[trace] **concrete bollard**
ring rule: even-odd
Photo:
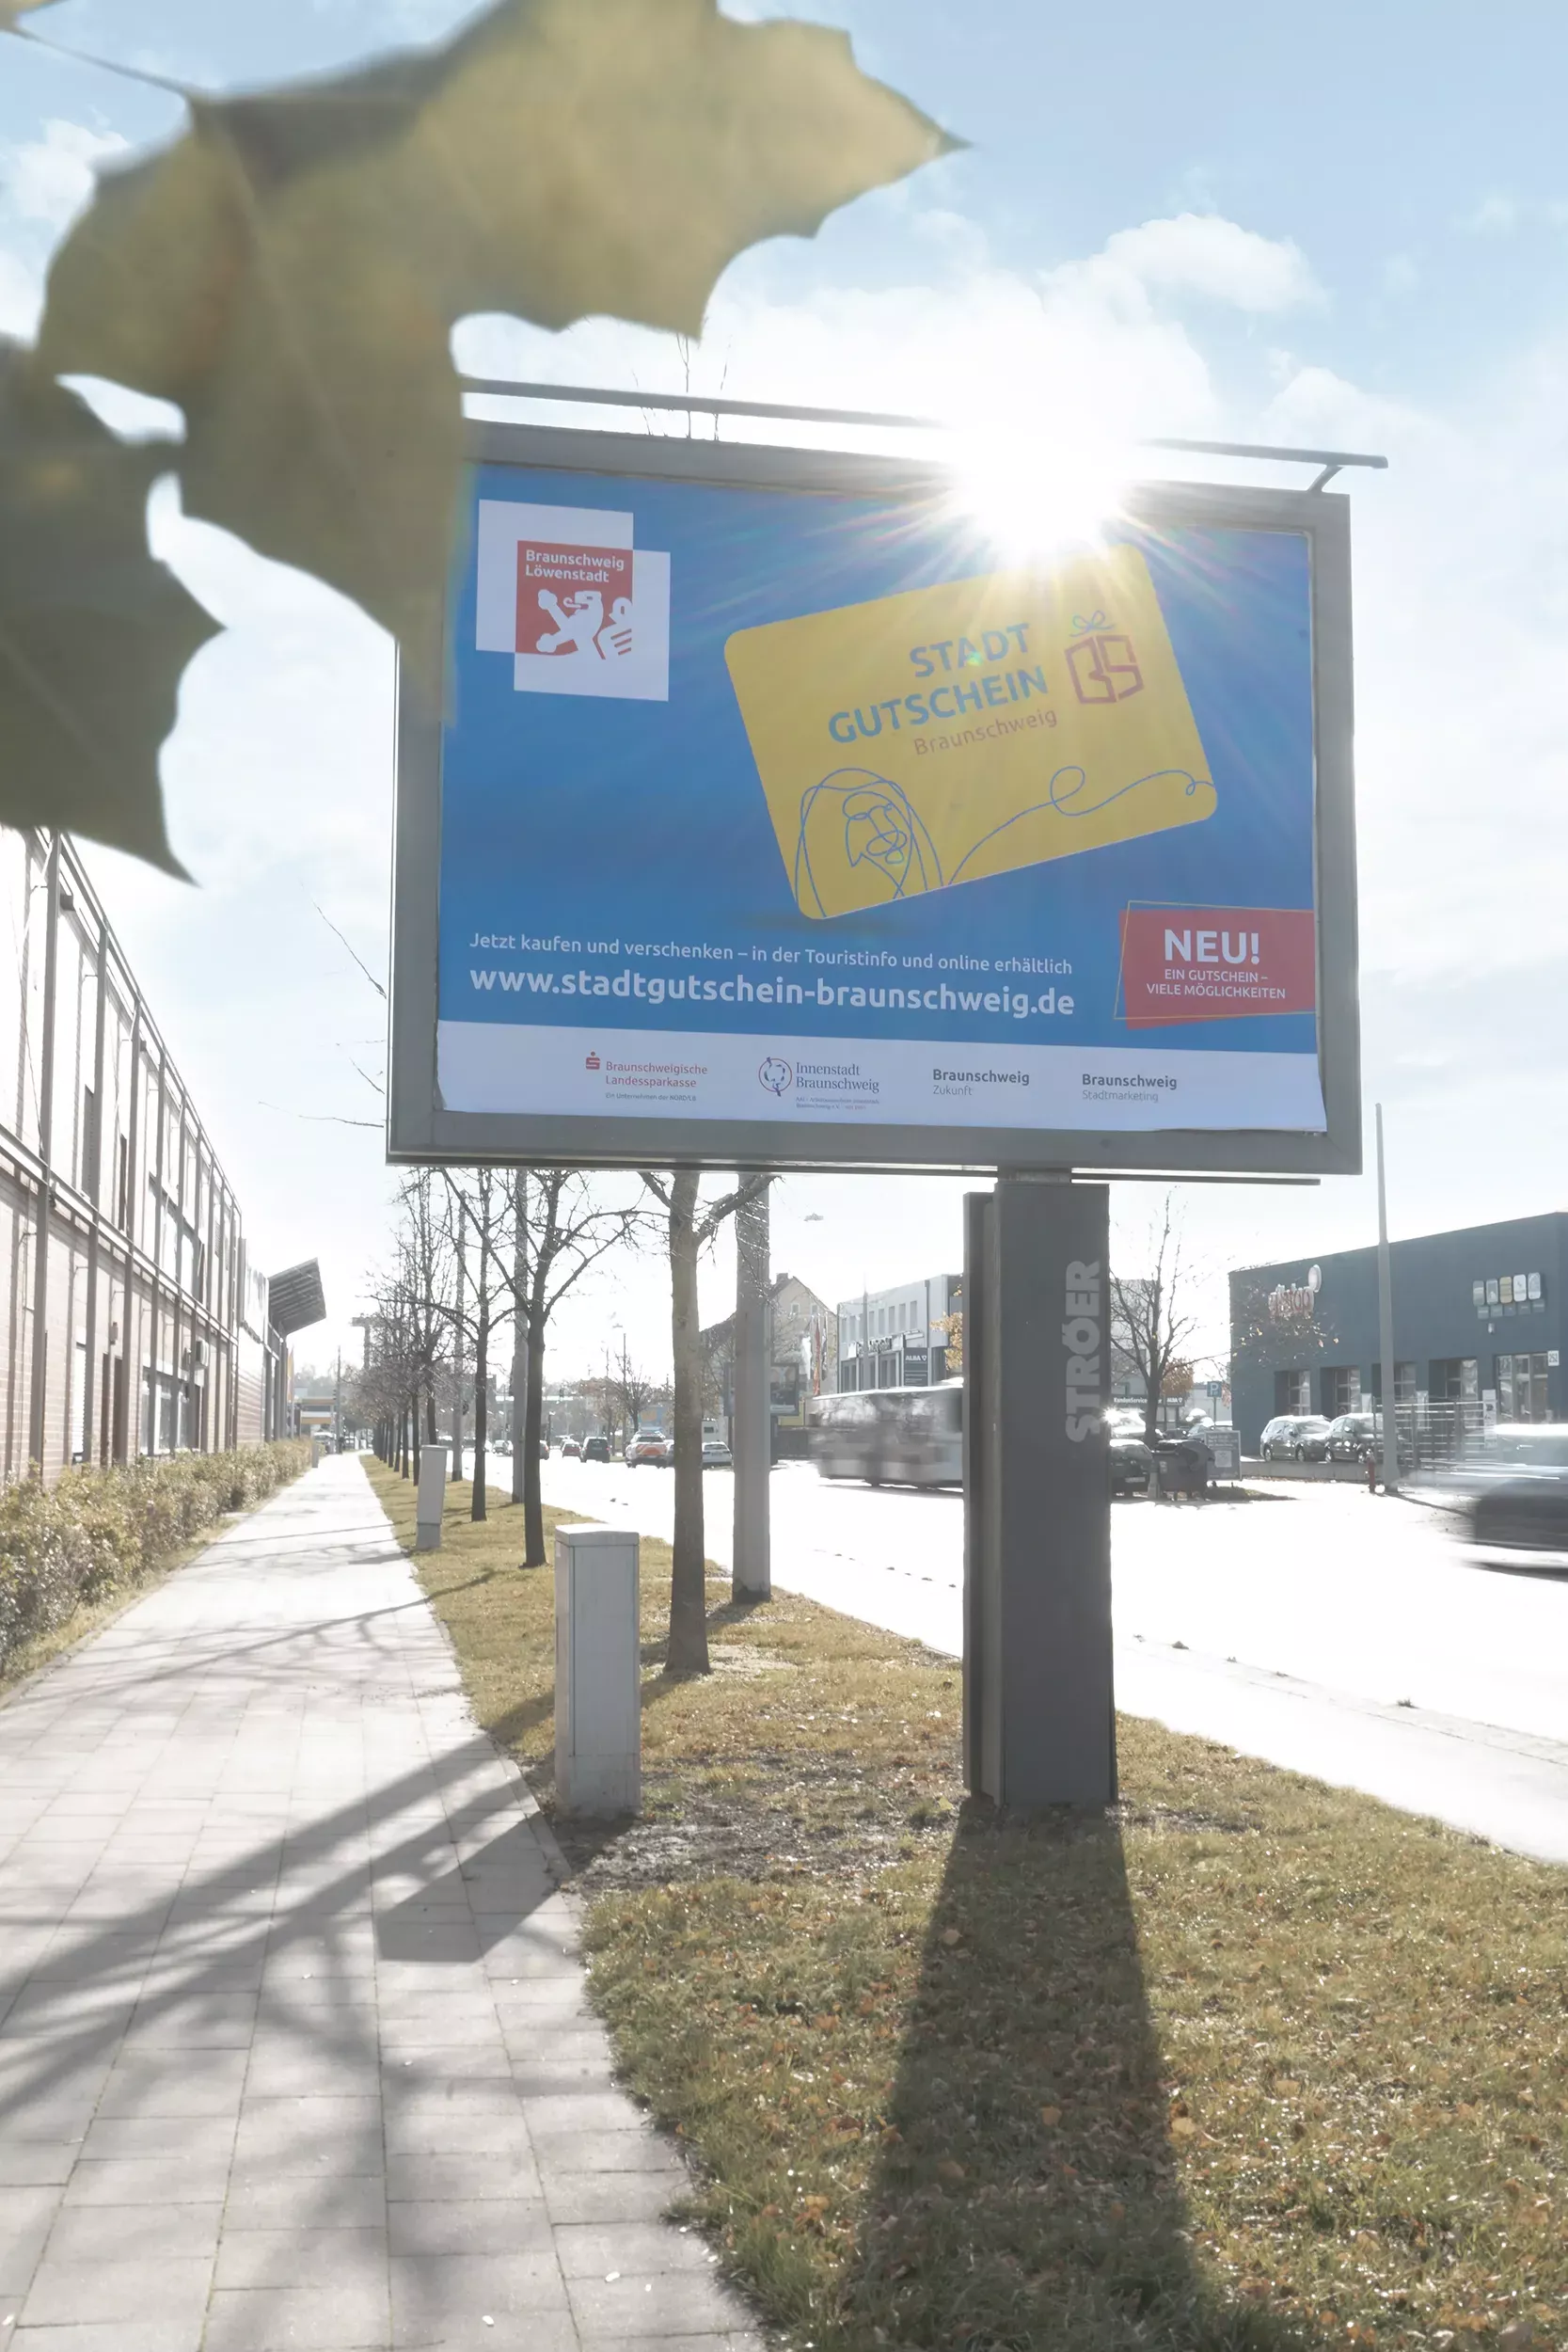
[[[564,1812],[595,1815],[636,1813],[641,1804],[640,1546],[637,1533],[610,1527],[576,1525],[557,1528],[555,1538],[556,1721],[556,1785],[559,1803]]]
[[[443,1444],[427,1441],[421,1446],[417,1498],[416,1549],[420,1551],[440,1548],[443,1512],[447,1485],[447,1447]]]

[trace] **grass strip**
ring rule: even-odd
[[[628,2081],[700,2159],[694,2210],[766,2313],[792,2344],[838,2352],[885,2345],[924,2352],[1243,2352],[1349,2344],[1514,2352],[1568,2344],[1568,1874],[1135,1719],[1120,1724],[1123,1801],[1113,1819],[1012,1820],[963,1798],[957,1748],[959,1697],[955,1663],[791,1596],[736,1611],[712,1582],[713,1677],[671,1684],[657,1665],[669,1554],[644,1538],[646,1818],[592,1837],[557,1823],[589,1900],[593,1983]],[[419,1566],[455,1643],[479,1716],[517,1753],[548,1804],[553,1650],[550,1571],[518,1572],[517,1515],[506,1506],[481,1528],[449,1520],[445,1550]],[[375,1485],[411,1542],[412,1490],[374,1467]]]

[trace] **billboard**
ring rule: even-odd
[[[829,453],[486,424],[473,428],[467,541],[449,596],[446,710],[424,711],[405,687],[401,727],[390,1149],[394,1157],[776,1165],[1336,1169],[1358,1167],[1347,501],[1317,493],[1162,485],[1137,491],[1090,545],[1022,558],[932,469]]]

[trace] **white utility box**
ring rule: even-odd
[[[560,1526],[555,1533],[556,1723],[556,1788],[563,1812],[594,1815],[636,1813],[641,1805],[640,1540],[636,1533],[600,1525]]]
[[[1198,1432],[1198,1440],[1210,1455],[1212,1477],[1232,1482],[1240,1478],[1241,1457],[1239,1433],[1231,1426],[1215,1426]]]
[[[447,1489],[448,1450],[444,1443],[427,1441],[421,1446],[417,1498],[416,1550],[438,1549],[441,1543],[442,1520]]]

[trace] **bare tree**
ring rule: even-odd
[[[704,1365],[698,1298],[698,1259],[727,1218],[764,1191],[772,1179],[767,1170],[741,1176],[730,1191],[707,1202],[701,1200],[701,1170],[687,1168],[667,1172],[642,1171],[642,1183],[664,1211],[671,1270],[673,1384],[674,1498],[670,1634],[666,1663],[669,1673],[696,1674],[709,1672],[706,1629],[702,1451]]]
[[[448,1329],[438,1303],[447,1289],[451,1259],[450,1235],[435,1194],[432,1170],[420,1168],[404,1181],[398,1197],[397,1245],[399,1281],[407,1298],[409,1370],[414,1391],[414,1470],[417,1477],[421,1419],[423,1439],[434,1442],[437,1437],[436,1391],[448,1343]]]
[[[1150,1224],[1145,1255],[1148,1271],[1134,1277],[1110,1276],[1112,1370],[1142,1380],[1145,1391],[1145,1434],[1151,1442],[1157,1431],[1160,1402],[1173,1369],[1186,1359],[1199,1322],[1188,1300],[1192,1271],[1185,1262],[1182,1237],[1171,1193],[1165,1195],[1161,1212]]]
[[[634,1239],[646,1218],[641,1203],[614,1207],[601,1200],[584,1176],[558,1170],[532,1171],[525,1187],[516,1186],[517,1199],[526,1199],[526,1247],[513,1258],[514,1306],[524,1313],[527,1334],[523,1491],[525,1517],[525,1566],[542,1565],[546,1560],[539,1456],[546,1343],[550,1319],[561,1301],[609,1251]]]
[[[477,1522],[487,1518],[486,1456],[490,1345],[497,1330],[510,1322],[515,1310],[514,1284],[506,1264],[512,1243],[513,1190],[497,1170],[483,1165],[471,1173],[442,1170],[448,1200],[448,1221],[457,1254],[459,1234],[466,1232],[473,1253],[466,1282],[461,1279],[452,1299],[441,1301],[438,1311],[449,1324],[460,1366],[472,1346],[474,1371],[474,1469],[469,1516]],[[461,1389],[456,1429],[461,1442]]]
[[[623,1334],[619,1363],[611,1367],[610,1387],[624,1414],[628,1438],[635,1438],[647,1406],[669,1393],[667,1387],[639,1370],[632,1361]]]

